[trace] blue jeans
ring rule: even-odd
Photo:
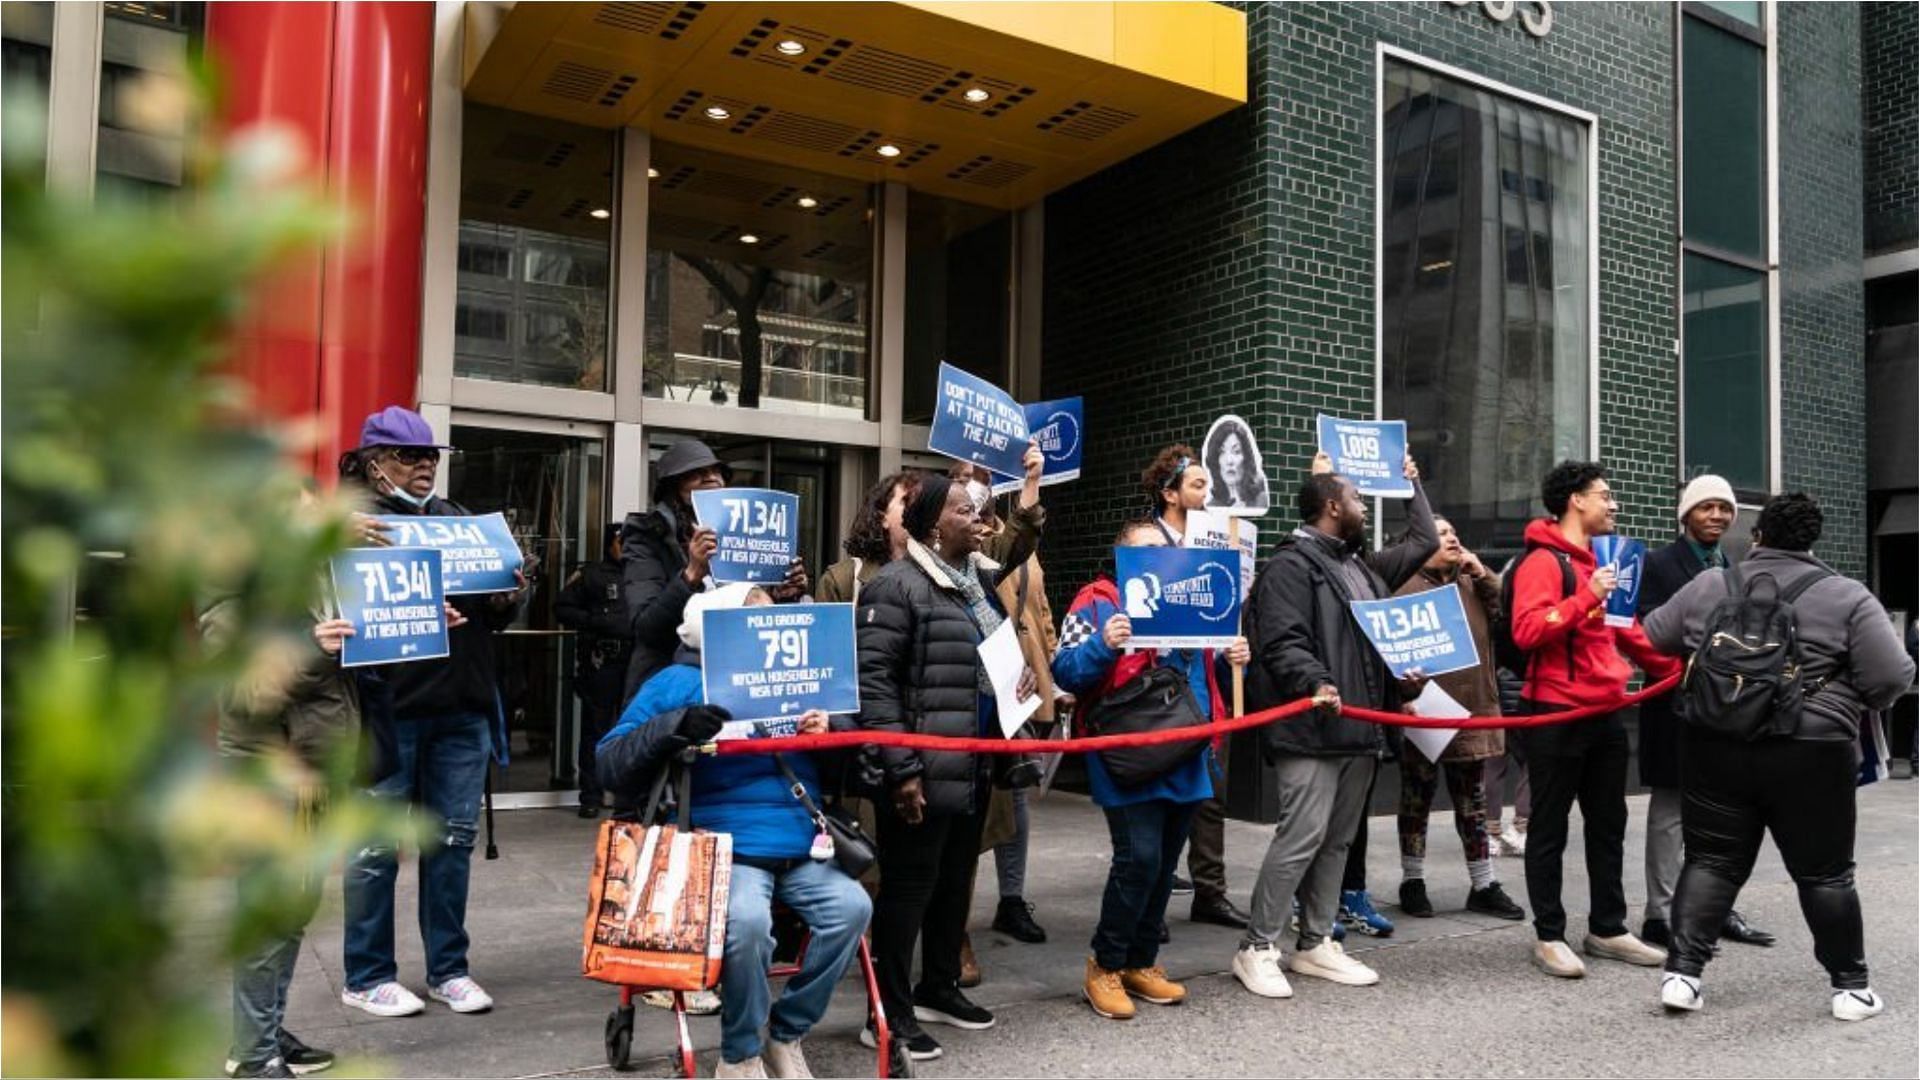
[[[320,883],[310,876],[291,882],[258,869],[249,869],[240,875],[237,886],[240,909],[268,913],[258,945],[234,961],[232,983],[233,1039],[230,1058],[241,1064],[262,1064],[279,1055],[278,1047],[291,982],[306,927],[320,903]]]
[[[370,795],[423,808],[439,817],[442,831],[438,842],[420,851],[418,915],[430,986],[468,973],[465,920],[471,862],[491,746],[489,717],[471,712],[395,720],[392,771],[374,781]],[[345,908],[345,986],[352,991],[366,990],[398,977],[394,956],[394,892],[399,869],[396,849],[379,843],[361,848],[348,861],[343,881]]]
[[[871,902],[863,889],[829,862],[808,860],[780,874],[738,862],[733,863],[721,983],[722,1059],[736,1064],[761,1055],[761,1027],[765,1024],[769,1038],[786,1044],[801,1040],[825,1014],[835,987],[855,956],[871,915]],[[788,980],[778,1002],[772,1002],[767,973],[774,951],[771,908],[776,897],[806,923],[812,933],[801,971]]]
[[[1105,809],[1113,851],[1099,916],[1091,944],[1096,964],[1111,971],[1152,967],[1157,959],[1160,926],[1164,920],[1177,865],[1199,803],[1178,803],[1162,798]]]

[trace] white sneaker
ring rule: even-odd
[[[1869,988],[1857,990],[1836,989],[1832,991],[1831,1007],[1833,1018],[1844,1021],[1860,1021],[1877,1015],[1884,1010],[1884,1002]]]
[[[1329,939],[1324,939],[1315,949],[1294,952],[1288,966],[1294,973],[1321,978],[1343,985],[1354,986],[1369,986],[1379,983],[1379,975],[1368,966],[1348,956],[1340,944]]]
[[[1660,1001],[1668,1011],[1698,1011],[1703,1005],[1699,978],[1673,972],[1664,972],[1660,983]]]
[[[341,997],[343,1004],[379,1017],[398,1017],[414,1015],[424,1012],[426,1006],[422,1000],[396,981],[388,981],[363,991],[343,990]]]
[[[446,1004],[454,1013],[476,1013],[490,1010],[495,1002],[471,977],[461,976],[446,981],[438,986],[429,988],[429,997]]]
[[[1499,855],[1507,857],[1523,857],[1526,849],[1526,834],[1512,830],[1502,831],[1498,839],[1497,845]]]
[[[1234,956],[1231,966],[1232,973],[1249,991],[1261,996],[1280,999],[1291,998],[1293,991],[1282,970],[1280,948],[1276,945],[1269,943],[1242,947]]]
[[[756,1056],[737,1063],[729,1063],[722,1059],[716,1065],[714,1075],[717,1080],[721,1078],[746,1078],[746,1080],[765,1080],[768,1076],[761,1057]]]
[[[771,1076],[783,1080],[812,1080],[813,1075],[810,1070],[799,1041],[784,1043],[769,1038],[764,1049],[765,1064]]]

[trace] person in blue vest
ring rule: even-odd
[[[720,990],[722,1039],[718,1077],[808,1077],[801,1041],[826,1013],[834,989],[854,958],[873,910],[865,891],[815,846],[816,826],[771,754],[699,757],[690,778],[691,819],[695,829],[731,834],[733,862]],[[703,613],[772,603],[765,590],[738,582],[689,596],[679,630],[681,646],[672,663],[649,678],[596,749],[601,782],[619,809],[635,808],[647,797],[658,771],[683,749],[710,743],[732,716],[705,701],[701,664]],[[799,974],[788,980],[778,1002],[772,1000],[766,973],[775,949],[771,908],[777,898],[808,926],[812,936]],[[786,762],[815,804],[819,805],[822,769],[812,754],[792,754]],[[811,711],[799,718],[802,735],[827,731],[828,715]]]

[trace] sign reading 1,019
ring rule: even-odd
[[[1537,38],[1545,38],[1553,26],[1554,17],[1551,3],[1547,0],[1531,0],[1523,7],[1515,0],[1479,0],[1479,5],[1487,18],[1497,23],[1507,23],[1517,13],[1526,32]],[[1446,0],[1451,6],[1464,8],[1470,6],[1476,0]]]

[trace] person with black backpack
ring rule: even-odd
[[[1542,500],[1551,517],[1533,520],[1524,532],[1525,552],[1503,586],[1504,633],[1495,645],[1501,664],[1524,675],[1520,712],[1530,714],[1563,712],[1620,701],[1632,674],[1626,652],[1656,681],[1678,671],[1679,665],[1653,648],[1637,624],[1614,628],[1606,620],[1606,599],[1619,582],[1615,568],[1598,564],[1589,541],[1614,531],[1617,508],[1604,465],[1564,460],[1543,478]],[[1532,812],[1525,854],[1525,876],[1537,934],[1531,961],[1547,974],[1570,979],[1585,976],[1585,964],[1565,941],[1567,919],[1561,900],[1562,866],[1571,809],[1577,800],[1583,823],[1590,896],[1589,929],[1582,946],[1589,955],[1645,966],[1660,965],[1666,954],[1629,934],[1622,876],[1629,744],[1621,708],[1597,716],[1517,730],[1514,735],[1530,773]]]
[[[1179,856],[1200,806],[1212,797],[1211,750],[1203,740],[1086,755],[1088,786],[1109,827],[1113,851],[1082,990],[1093,1010],[1110,1020],[1133,1017],[1132,996],[1164,1006],[1185,1000],[1185,987],[1168,979],[1157,959]],[[1080,697],[1085,734],[1100,735],[1194,725],[1227,716],[1220,677],[1230,663],[1244,665],[1250,657],[1244,639],[1218,655],[1211,649],[1133,650],[1129,645],[1133,629],[1112,576],[1103,575],[1079,591],[1064,621],[1052,671],[1058,685]],[[1116,539],[1117,546],[1165,546],[1164,534],[1152,520],[1130,523]]]
[[[1754,533],[1754,549],[1738,567],[1702,573],[1647,619],[1646,632],[1656,648],[1689,658],[1680,693],[1684,706],[1682,769],[1685,860],[1671,905],[1672,944],[1659,994],[1669,1011],[1692,1011],[1701,1008],[1701,977],[1738,893],[1754,866],[1763,832],[1770,832],[1798,892],[1819,961],[1830,975],[1830,1013],[1839,1020],[1863,1020],[1881,1012],[1885,1004],[1869,986],[1860,903],[1854,882],[1855,793],[1858,731],[1863,713],[1888,706],[1914,679],[1915,667],[1878,602],[1864,586],[1835,572],[1810,552],[1822,531],[1824,515],[1811,497],[1797,493],[1773,497],[1761,511]]]

